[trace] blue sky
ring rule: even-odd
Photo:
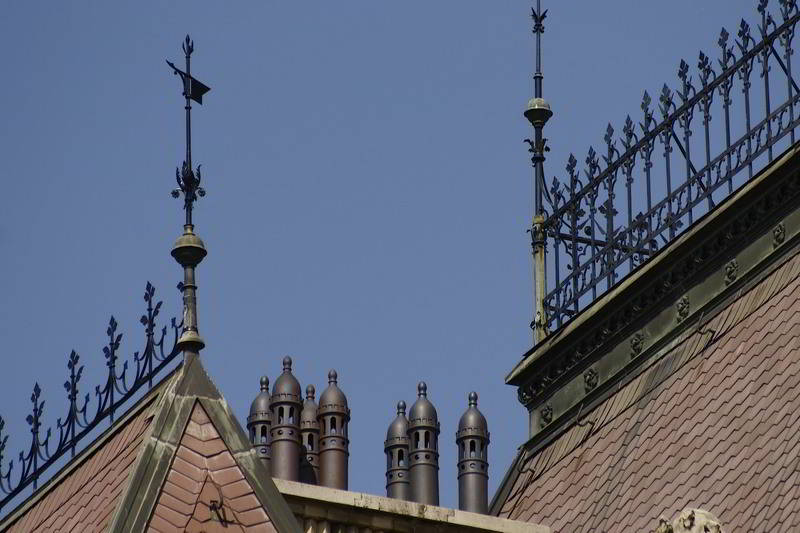
[[[197,206],[195,223],[210,253],[198,270],[199,325],[208,347],[202,353],[205,366],[243,423],[262,374],[275,381],[284,355],[292,355],[299,381],[324,389],[328,368],[336,368],[352,409],[350,470],[352,490],[384,494],[383,440],[397,401],[414,402],[417,380],[426,380],[440,419],[442,505],[457,506],[454,431],[470,390],[477,390],[492,433],[490,489],[492,493],[527,434],[527,414],[503,378],[530,346],[531,286],[529,245],[525,231],[531,215],[531,169],[523,139],[530,133],[521,112],[532,91],[533,45],[527,1],[360,2],[221,2],[7,2],[0,6],[0,106],[0,258],[0,338],[3,346],[0,415],[6,420],[11,458],[28,445],[28,396],[35,380],[43,387],[50,424],[66,409],[62,386],[70,349],[81,353],[87,391],[102,380],[104,334],[110,313],[119,321],[125,355],[140,349],[143,285],[151,280],[164,302],[164,319],[180,312],[179,269],[168,253],[183,224],[181,205],[169,195],[183,150],[183,114],[179,83],[163,60],[181,61],[180,41],[188,31],[194,39],[193,73],[213,89],[194,113],[194,160],[202,165],[207,195]],[[648,2],[619,0],[612,2],[543,2],[549,11],[544,38],[545,95],[556,112],[545,133],[551,146],[545,174],[561,176],[570,151],[582,161],[590,144],[600,145],[609,120],[620,130],[626,115],[638,116],[643,89],[655,95],[665,81],[674,86],[680,58],[695,66],[700,48],[718,58],[716,40],[723,25],[733,31],[742,15],[756,23],[754,0]]]

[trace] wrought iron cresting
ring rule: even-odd
[[[555,284],[543,293],[546,331],[557,330],[664,246],[755,174],[757,170],[795,142],[795,130],[800,124],[800,89],[792,74],[793,39],[800,14],[796,0],[778,0],[778,20],[769,13],[769,0],[760,0],[756,6],[760,17],[757,41],[749,24],[742,20],[732,44],[729,33],[723,28],[718,40],[722,55],[715,65],[705,53],[699,52],[696,82],[690,74],[689,64],[681,59],[675,91],[664,84],[655,107],[649,94],[645,91],[641,106],[643,116],[637,126],[629,115],[624,122],[621,137],[616,138],[613,126],[607,125],[604,154],[590,148],[581,173],[575,155],[569,155],[564,181],[554,178],[550,187],[545,189],[546,212],[543,227],[547,240],[547,272]]]
[[[170,350],[164,351],[168,329],[165,325],[157,336],[156,319],[160,312],[162,301],[155,302],[155,288],[148,281],[144,294],[146,309],[140,320],[145,329],[145,345],[142,351],[134,352],[132,358],[136,369],[130,374],[128,360],[120,360],[119,350],[123,335],[117,332],[118,324],[114,317],[110,318],[106,332],[109,343],[102,349],[108,373],[105,382],[94,389],[94,402],[90,401],[91,394],[87,393],[80,399],[80,382],[84,367],[80,363],[80,356],[73,350],[67,358],[68,379],[63,384],[68,401],[65,417],[56,420],[57,442],[50,439],[56,436],[50,427],[43,433],[42,425],[45,402],[41,397],[42,391],[37,381],[31,395],[32,413],[25,417],[31,431],[31,441],[26,450],[19,452],[16,472],[13,459],[5,463],[5,450],[9,435],[3,435],[5,421],[0,416],[0,489],[3,495],[0,504],[0,510],[31,484],[35,490],[44,472],[68,452],[74,457],[79,442],[88,435],[107,417],[113,424],[115,412],[143,387],[151,388],[155,376],[181,353],[177,343],[182,326],[172,317],[169,328],[172,332],[173,340]]]

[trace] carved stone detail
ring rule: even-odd
[[[598,385],[599,376],[598,372],[594,369],[591,368],[584,373],[584,378],[585,390],[587,393],[594,389]]]
[[[670,522],[662,517],[659,521],[659,524],[653,533],[723,533],[722,527],[720,521],[709,512],[699,509],[686,509],[680,513],[678,517],[670,523]]]
[[[779,246],[785,241],[785,237],[786,233],[785,226],[783,223],[779,223],[772,229],[773,241],[773,247],[777,248]]]
[[[637,356],[642,352],[643,348],[644,340],[644,336],[641,332],[637,332],[631,339],[630,343],[631,351],[631,358],[635,358]]]
[[[682,296],[678,301],[676,305],[677,315],[677,322],[679,323],[689,316],[690,308],[690,304],[688,296]]]
[[[738,263],[736,259],[733,259],[726,264],[724,269],[725,273],[724,279],[726,286],[734,282],[738,278],[739,267]]]
[[[553,411],[552,407],[548,404],[543,407],[540,411],[541,420],[540,421],[540,426],[543,428],[549,424],[552,420],[553,416]]]

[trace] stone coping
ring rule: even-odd
[[[551,533],[550,527],[441,507],[422,504],[363,493],[336,489],[274,478],[273,480],[279,491],[287,500],[292,509],[299,518],[307,518],[315,520],[327,520],[371,527],[376,530],[403,531],[419,531],[417,525],[435,526],[437,531],[459,531],[467,528],[482,531],[513,533]]]

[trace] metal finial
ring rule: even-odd
[[[401,414],[405,415],[406,409],[406,403],[402,400],[397,403],[397,414]]]
[[[478,400],[478,394],[474,391],[473,391],[469,393],[468,398],[469,406],[477,406]]]
[[[291,372],[292,368],[292,358],[289,356],[285,356],[282,361],[283,369],[283,373]]]
[[[312,400],[312,402],[315,398],[315,389],[314,385],[308,385],[306,388],[306,399],[308,400]]]
[[[332,383],[337,383],[338,376],[337,372],[333,369],[331,369],[328,374],[328,380],[329,384]]]
[[[426,397],[427,395],[427,385],[424,381],[420,381],[418,385],[418,397]]]
[[[260,390],[263,391],[268,391],[269,387],[269,380],[267,376],[262,376],[260,379]]]
[[[195,48],[193,42],[187,34],[182,46],[185,56],[185,71],[181,71],[170,61],[166,61],[175,75],[179,75],[182,81],[185,102],[186,150],[185,158],[180,168],[176,170],[176,180],[179,188],[172,190],[172,196],[178,198],[183,193],[184,199],[185,222],[183,235],[176,242],[171,253],[176,260],[184,267],[184,281],[178,286],[183,294],[184,309],[183,332],[178,344],[187,359],[197,355],[205,345],[198,332],[196,300],[195,269],[207,253],[201,239],[195,235],[192,219],[193,203],[206,192],[200,185],[201,178],[200,165],[193,171],[191,151],[191,99],[202,104],[202,96],[211,89],[192,77],[190,69],[190,57]]]
[[[189,35],[187,35],[182,45],[185,56],[185,72],[180,70],[171,62],[167,60],[167,64],[172,68],[174,74],[181,77],[183,88],[183,95],[185,99],[186,129],[186,151],[185,158],[180,168],[176,168],[176,180],[179,188],[172,190],[172,196],[178,198],[182,193],[184,197],[184,207],[186,214],[186,224],[191,226],[193,204],[198,198],[205,196],[205,191],[200,185],[201,177],[199,165],[195,171],[192,166],[191,143],[191,99],[202,105],[202,96],[211,89],[192,77],[190,71],[190,57],[194,50],[194,45]]]
[[[544,98],[542,85],[543,77],[541,63],[541,36],[544,31],[544,21],[548,12],[541,9],[541,0],[536,0],[536,8],[532,8],[531,13],[534,22],[533,31],[536,37],[534,85],[534,97],[530,99],[524,113],[525,116],[534,128],[534,138],[524,140],[528,144],[534,169],[533,198],[534,213],[530,232],[533,257],[535,286],[534,293],[534,319],[531,323],[535,342],[541,341],[547,334],[547,326],[548,320],[543,302],[546,292],[545,268],[546,238],[544,224],[545,217],[544,204],[544,196],[546,189],[544,170],[545,152],[549,151],[547,140],[543,136],[543,128],[553,114],[549,104]]]

